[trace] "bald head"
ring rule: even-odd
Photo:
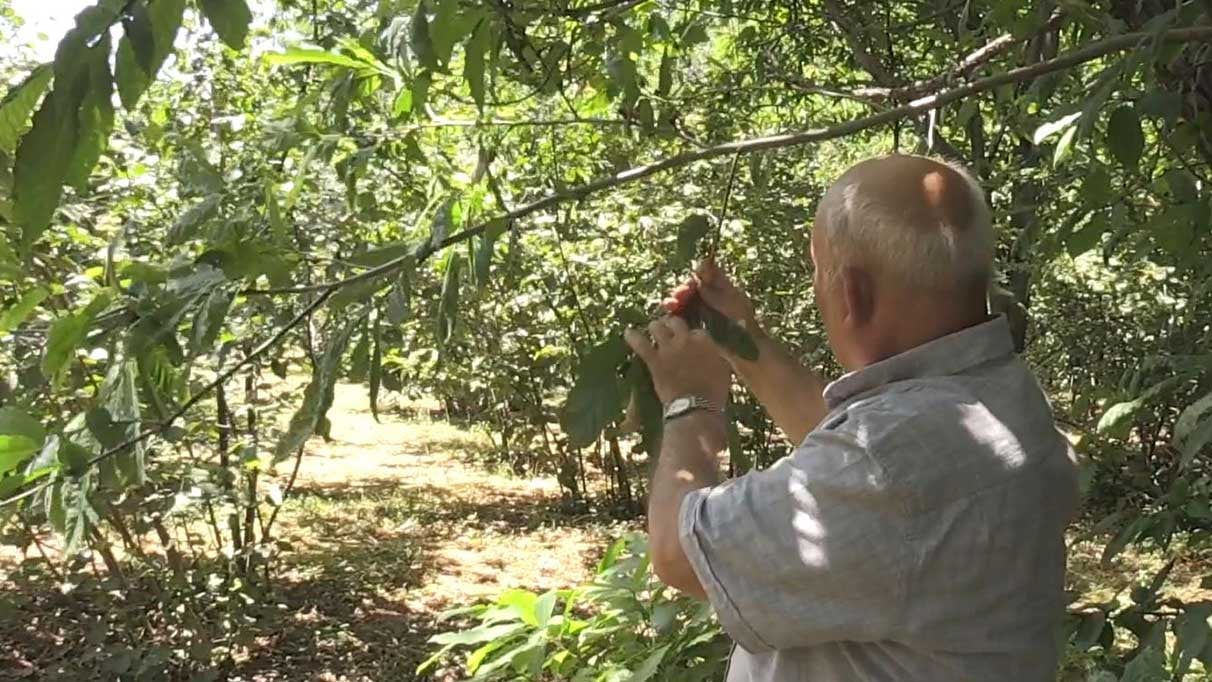
[[[991,273],[994,242],[989,209],[977,182],[964,169],[922,156],[892,155],[864,161],[852,167],[827,191],[817,211],[815,230],[825,233],[832,268],[858,264],[881,278],[937,293],[977,287],[982,295]]]

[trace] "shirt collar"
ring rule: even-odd
[[[1004,316],[998,316],[990,320],[931,341],[858,370],[846,374],[829,384],[823,393],[828,409],[832,410],[842,403],[860,394],[893,382],[915,378],[952,375],[984,363],[1013,353],[1013,343],[1008,323]]]

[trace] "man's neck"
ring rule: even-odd
[[[934,340],[988,321],[990,317],[984,305],[974,306],[941,305],[937,299],[932,301],[919,299],[915,301],[905,301],[895,307],[889,306],[883,312],[887,319],[877,320],[872,326],[874,333],[863,345],[862,355],[863,367],[905,352]]]

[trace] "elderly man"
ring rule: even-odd
[[[844,174],[821,200],[811,237],[815,297],[831,348],[848,373],[826,386],[762,331],[748,298],[711,262],[702,266],[694,283],[706,302],[747,328],[761,349],[754,362],[731,356],[674,315],[627,334],[628,343],[648,365],[667,413],[661,456],[651,487],[648,520],[653,568],[666,584],[709,601],[735,643],[727,680],[1038,682],[1054,678],[1058,659],[1056,628],[1064,608],[1065,528],[1077,508],[1076,470],[1068,442],[1056,431],[1048,402],[1025,364],[1014,354],[1006,318],[989,316],[985,299],[995,245],[989,209],[978,185],[965,170],[927,158],[895,155],[861,162]],[[735,372],[798,448],[769,468],[722,483],[716,459],[727,443],[722,410]]]

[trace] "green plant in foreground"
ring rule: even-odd
[[[660,680],[683,682],[720,678],[730,646],[707,604],[677,594],[655,579],[649,569],[646,536],[631,533],[613,543],[599,563],[592,583],[577,588],[536,594],[525,590],[508,590],[494,602],[447,611],[443,617],[468,617],[477,623],[468,629],[438,634],[429,641],[442,647],[418,668],[418,675],[428,670],[457,650],[469,652],[463,664],[473,680],[556,678],[598,682]]]

